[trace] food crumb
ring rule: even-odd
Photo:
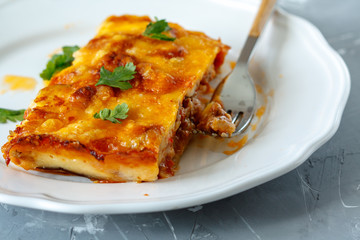
[[[144,196],[149,196],[149,194],[144,194]]]

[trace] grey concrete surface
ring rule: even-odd
[[[0,204],[0,239],[47,239],[68,239],[72,240],[93,239],[236,239],[251,239],[260,240],[281,239],[353,240],[360,239],[360,126],[359,122],[360,108],[360,0],[279,0],[278,4],[288,11],[309,20],[317,26],[335,50],[344,58],[352,77],[352,90],[339,130],[333,138],[310,157],[306,162],[296,169],[276,179],[247,191],[225,199],[193,208],[173,211],[144,214],[114,215],[76,215],[55,213]]]

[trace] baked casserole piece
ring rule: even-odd
[[[24,119],[10,135],[7,143],[1,148],[7,163],[11,162],[27,170],[44,170],[56,173],[65,172],[86,176],[94,180],[109,182],[136,181],[153,181],[159,178],[168,177],[174,174],[180,157],[201,118],[201,114],[208,100],[202,97],[209,91],[208,82],[216,76],[217,71],[222,64],[229,47],[217,40],[212,39],[200,32],[188,31],[176,24],[170,23],[166,36],[173,39],[169,41],[148,37],[142,33],[152,21],[148,16],[110,16],[101,25],[96,36],[86,45],[75,52],[72,64],[52,76],[47,86],[40,91],[25,113]],[[98,84],[102,69],[112,73],[119,67],[131,66],[135,67],[133,78],[127,82],[132,86],[126,90],[103,84]],[[127,106],[126,118],[111,121],[102,119],[99,114],[102,109],[114,110],[118,105]]]

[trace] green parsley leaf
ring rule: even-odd
[[[97,119],[107,120],[112,122],[113,123],[122,123],[117,119],[125,119],[128,117],[127,113],[129,110],[128,105],[125,103],[120,104],[122,105],[118,104],[113,110],[106,108],[105,108],[98,113],[95,113],[93,117]]]
[[[148,24],[144,32],[143,31],[143,36],[145,36],[156,39],[160,40],[169,41],[174,41],[175,39],[175,38],[167,36],[168,35],[163,34],[163,32],[167,32],[171,29],[165,19],[159,20],[155,17],[156,22],[155,23],[151,22]]]
[[[122,90],[126,90],[132,88],[131,84],[128,81],[134,78],[135,71],[136,67],[131,61],[124,66],[120,66],[114,69],[114,71],[112,72],[108,70],[103,67],[100,70],[100,77],[99,81],[95,84],[95,86],[100,85],[107,85],[113,87],[119,88]]]
[[[70,66],[71,66],[72,63],[74,59],[73,54],[76,51],[80,49],[78,46],[65,46],[61,49],[63,50],[63,54],[56,54],[52,56],[52,57],[47,64],[46,68],[44,69],[40,75],[40,77],[44,79],[45,80],[50,80],[53,75],[58,72]]]
[[[12,110],[8,109],[0,108],[0,123],[6,123],[7,121],[8,120],[14,122],[18,121],[22,121],[24,115],[25,109],[17,110]]]

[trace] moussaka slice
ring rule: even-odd
[[[85,176],[96,180],[112,182],[131,181],[153,181],[160,177],[167,177],[173,175],[179,158],[194,131],[197,121],[206,104],[206,100],[202,96],[207,90],[208,82],[216,76],[216,71],[223,62],[229,48],[218,40],[213,40],[201,32],[187,31],[178,25],[161,20],[153,23],[148,17],[126,16],[110,16],[100,27],[94,39],[73,54],[74,60],[70,65],[52,76],[47,86],[40,91],[25,113],[24,120],[10,135],[2,150],[7,163],[11,162],[28,170],[43,170],[57,172],[66,172]],[[157,22],[161,23],[162,32],[156,32],[158,27]]]

